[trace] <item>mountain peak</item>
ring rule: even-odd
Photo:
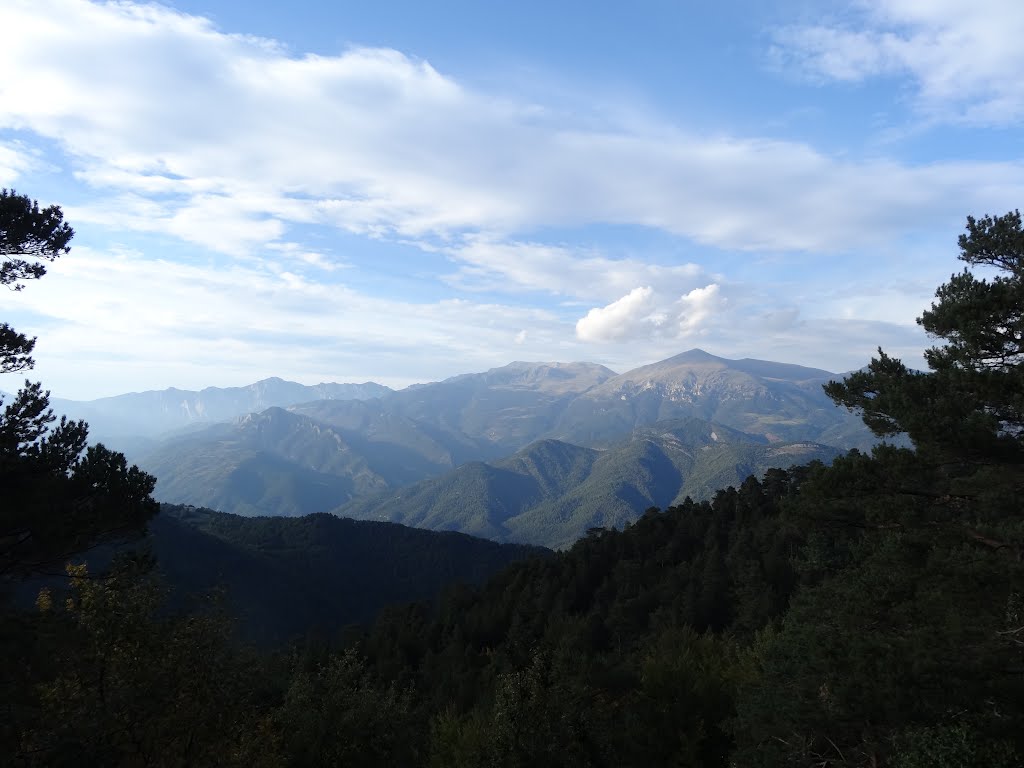
[[[667,359],[662,362],[727,362],[725,358],[718,357],[700,348],[694,348]]]

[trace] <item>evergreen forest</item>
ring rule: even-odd
[[[854,411],[881,442],[871,449],[750,477],[705,499],[654,508],[621,529],[594,527],[563,552],[523,547],[489,553],[485,566],[467,567],[459,561],[482,556],[465,538],[405,538],[424,552],[381,555],[386,529],[376,529],[350,567],[365,570],[390,557],[388,575],[358,581],[359,609],[332,623],[333,602],[310,608],[318,624],[248,631],[209,579],[160,559],[201,555],[190,539],[177,550],[146,546],[145,530],[190,517],[207,533],[233,542],[239,577],[267,564],[275,579],[235,578],[251,585],[250,603],[287,604],[290,583],[328,579],[332,595],[353,582],[352,571],[328,569],[329,556],[296,557],[316,528],[334,526],[317,516],[244,528],[238,518],[182,508],[162,512],[152,496],[156,480],[101,445],[89,445],[86,423],[55,418],[42,385],[29,381],[3,404],[0,431],[0,764],[18,766],[430,766],[434,768],[584,766],[1007,768],[1024,765],[1024,228],[1018,211],[969,219],[958,244],[963,268],[940,287],[918,321],[933,340],[925,371],[913,370],[881,349],[867,367],[825,388],[836,405]],[[73,234],[60,209],[5,190],[0,197],[0,285],[19,291],[45,275],[47,263],[68,253]],[[34,339],[0,324],[0,370],[30,371]],[[435,599],[394,589],[424,581],[440,560],[452,578]]]

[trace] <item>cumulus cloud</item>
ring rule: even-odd
[[[716,284],[711,284],[702,288],[696,288],[679,299],[678,328],[681,336],[689,336],[701,330],[706,322],[714,313],[725,305],[725,301],[721,296],[720,286]]]
[[[39,335],[37,376],[58,396],[93,397],[140,389],[240,385],[276,374],[307,382],[373,379],[398,386],[506,364],[510,360],[594,360],[620,371],[668,357],[696,343],[720,355],[785,360],[839,371],[863,366],[882,338],[888,351],[899,354],[919,353],[926,340],[917,325],[871,322],[868,312],[845,312],[862,299],[859,294],[831,297],[843,314],[775,317],[751,312],[750,299],[715,283],[674,294],[661,293],[657,286],[640,286],[581,318],[567,309],[547,310],[493,302],[454,299],[413,302],[370,296],[345,285],[312,280],[276,264],[233,260],[217,269],[143,257],[135,251],[112,252],[77,246],[70,255],[53,263],[45,280],[7,298],[7,317],[21,331]],[[0,389],[15,390],[21,379],[13,375],[0,378]]]
[[[932,117],[1008,125],[1024,117],[1024,48],[1019,44],[1024,35],[1024,4],[999,0],[944,0],[924,3],[916,0],[863,0],[854,4],[846,23],[795,26],[777,30],[775,54],[786,64],[821,78],[855,82],[882,75],[907,75],[916,85],[918,106]]]
[[[603,307],[592,309],[576,323],[576,334],[583,341],[608,341],[625,339],[635,335],[646,327],[648,329],[663,323],[665,318],[655,314],[654,291],[650,286],[635,288],[626,295]]]
[[[580,340],[590,342],[622,341],[654,337],[673,339],[683,339],[703,331],[710,317],[726,306],[718,284],[713,283],[703,287],[694,289],[672,301],[666,299],[666,294],[649,286],[637,287],[624,296],[603,307],[593,308],[576,323],[576,334]]]

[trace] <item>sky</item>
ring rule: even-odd
[[[721,0],[713,4],[660,0],[531,2],[182,0],[165,4],[71,0],[1,0],[0,5],[0,185],[60,207],[76,232],[71,253],[56,261],[43,279],[0,297],[0,319],[38,338],[32,375],[59,397],[83,399],[149,389],[244,385],[272,375],[305,383],[377,381],[395,387],[525,361],[593,361],[623,371],[697,347],[728,358],[754,357],[841,371],[863,367],[878,347],[916,367],[930,342],[915,322],[942,282],[961,269],[956,242],[968,215],[1002,214],[1024,203],[1024,4],[1016,0]],[[15,390],[23,375],[0,375],[0,390]]]

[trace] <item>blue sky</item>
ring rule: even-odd
[[[268,2],[87,3],[74,0],[6,0],[0,17],[0,184],[62,207],[77,232],[72,253],[55,264],[45,279],[3,299],[3,319],[39,337],[36,375],[58,396],[88,398],[140,389],[240,385],[273,375],[306,382],[376,380],[396,387],[521,360],[592,360],[622,371],[697,346],[722,356],[773,359],[842,371],[864,365],[878,345],[916,365],[928,341],[914,323],[938,284],[959,268],[955,243],[967,215],[1002,214],[1024,201],[1024,5],[1013,0],[686,3]],[[4,376],[0,389],[16,389],[17,377]]]

